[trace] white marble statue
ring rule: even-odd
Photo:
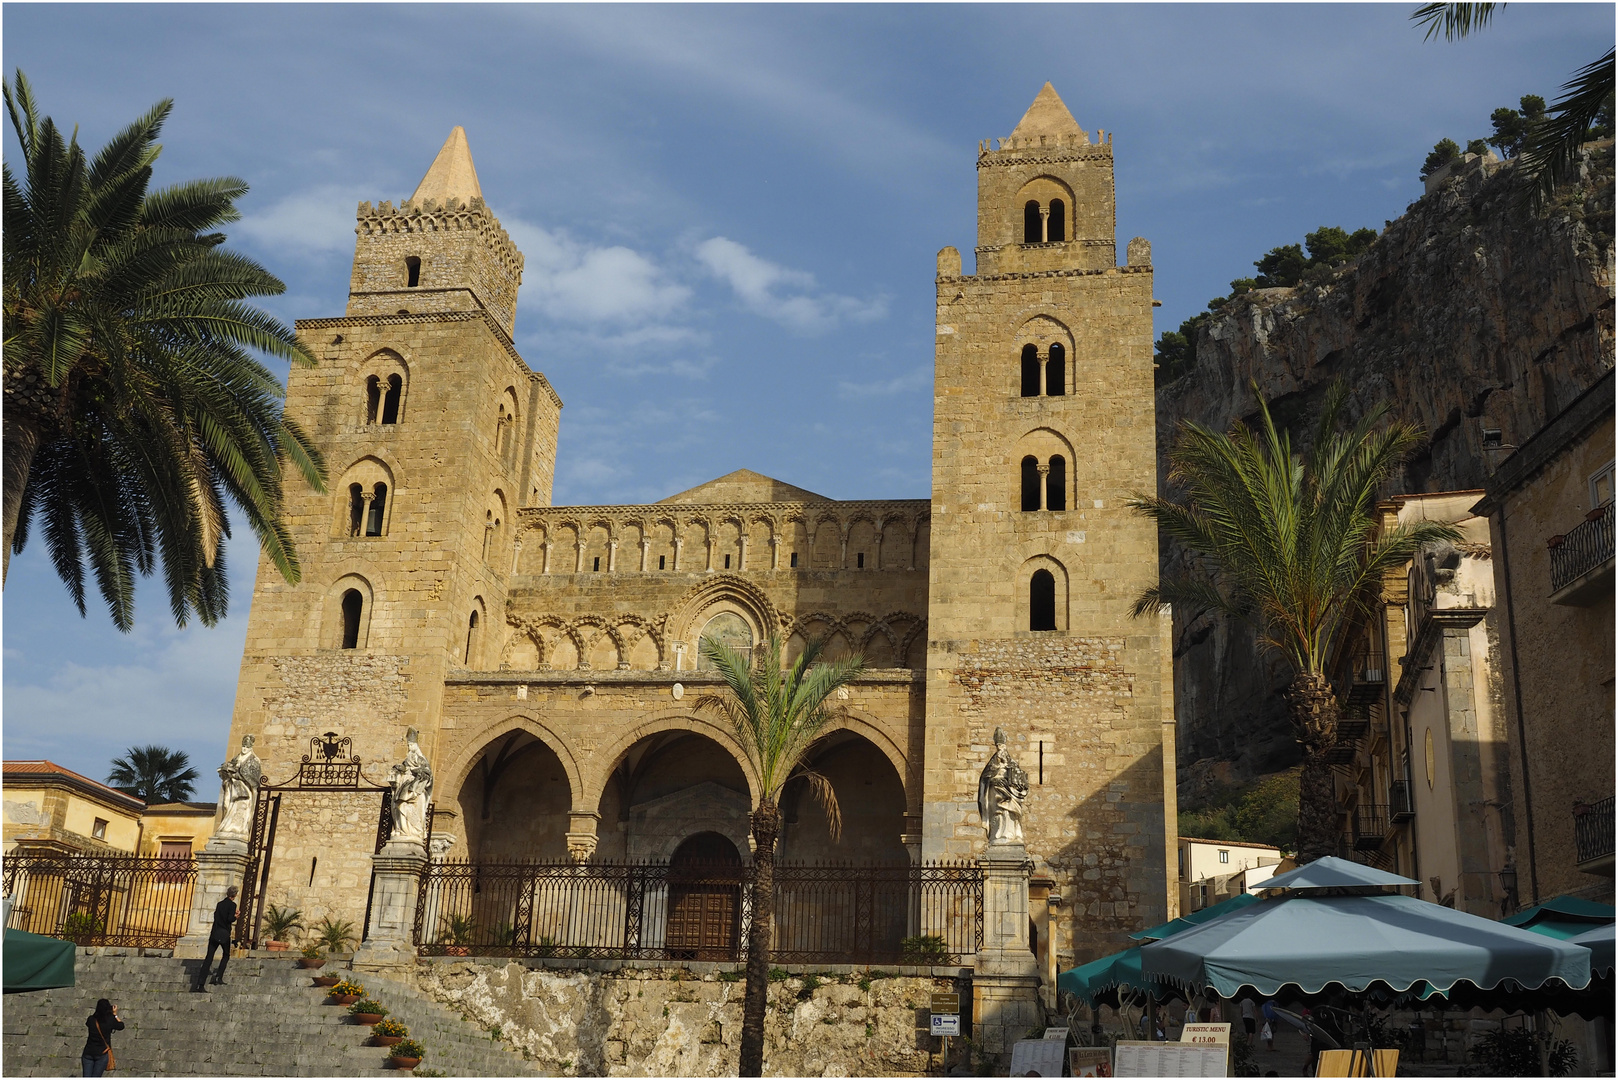
[[[981,773],[978,791],[978,810],[990,844],[1022,844],[1024,840],[1022,820],[1025,802],[1029,793],[1029,782],[1027,774],[1008,752],[1006,734],[998,727],[993,735],[996,749]]]
[[[407,753],[403,761],[391,767],[386,779],[392,790],[392,824],[391,841],[412,841],[423,845],[427,838],[427,813],[433,790],[434,780],[430,765],[418,745],[418,731],[412,727],[407,733]]]
[[[215,839],[247,841],[253,822],[253,812],[260,781],[263,775],[262,764],[253,749],[255,738],[252,734],[242,738],[240,751],[235,757],[220,765],[217,771],[221,781],[220,803],[223,810],[221,819],[213,834]]]

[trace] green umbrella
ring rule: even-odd
[[[76,946],[71,942],[6,928],[3,943],[4,994],[75,986]]]
[[[1093,1004],[1098,997],[1110,990],[1143,990],[1158,1000],[1173,995],[1173,989],[1143,976],[1140,964],[1140,950],[1139,946],[1107,956],[1061,973],[1057,980],[1058,990],[1084,999]]]
[[[1131,939],[1139,941],[1153,941],[1162,939],[1258,901],[1259,897],[1249,893],[1243,893],[1219,903],[1159,925],[1130,935]]]
[[[1564,895],[1523,910],[1500,920],[1504,923],[1560,939],[1570,939],[1603,924],[1612,925],[1615,919],[1615,907]]]

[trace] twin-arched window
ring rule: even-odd
[[[403,388],[403,380],[399,374],[389,374],[384,382],[378,375],[370,375],[366,381],[366,424],[397,424]]]
[[[1024,207],[1024,244],[1031,244],[1066,241],[1064,200],[1054,197],[1047,205],[1043,205],[1037,200],[1028,200]]]
[[[1021,460],[1021,511],[1032,512],[1043,510],[1066,511],[1066,462],[1064,456],[1056,455],[1043,464],[1034,455],[1028,455]]]
[[[1064,396],[1066,392],[1066,367],[1065,346],[1058,342],[1053,342],[1048,349],[1046,359],[1042,362],[1039,353],[1039,347],[1034,343],[1025,344],[1021,349],[1020,388],[1022,397],[1040,397],[1043,389],[1044,396]]]
[[[387,483],[377,482],[368,493],[362,484],[354,483],[349,486],[350,511],[349,536],[384,536],[386,517]]]

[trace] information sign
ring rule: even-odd
[[[960,995],[955,993],[935,993],[931,995],[930,1013],[930,1033],[934,1036],[957,1036],[961,1035],[960,1022]]]

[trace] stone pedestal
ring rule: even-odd
[[[187,933],[176,941],[174,957],[187,959],[204,957],[211,932],[214,910],[231,885],[242,889],[248,862],[248,850],[246,841],[214,837],[195,856],[197,869]],[[246,913],[238,912],[238,921]]]
[[[973,979],[973,1039],[987,1054],[1007,1055],[1014,1043],[1045,1022],[1040,1001],[1038,964],[1029,944],[1029,860],[1022,844],[993,844],[979,860],[984,872],[984,941],[977,955]]]
[[[373,856],[374,881],[368,934],[353,958],[354,970],[384,972],[390,969],[414,964],[417,954],[412,938],[414,921],[422,873],[428,861],[427,852],[418,840],[394,840],[386,844],[382,852]]]

